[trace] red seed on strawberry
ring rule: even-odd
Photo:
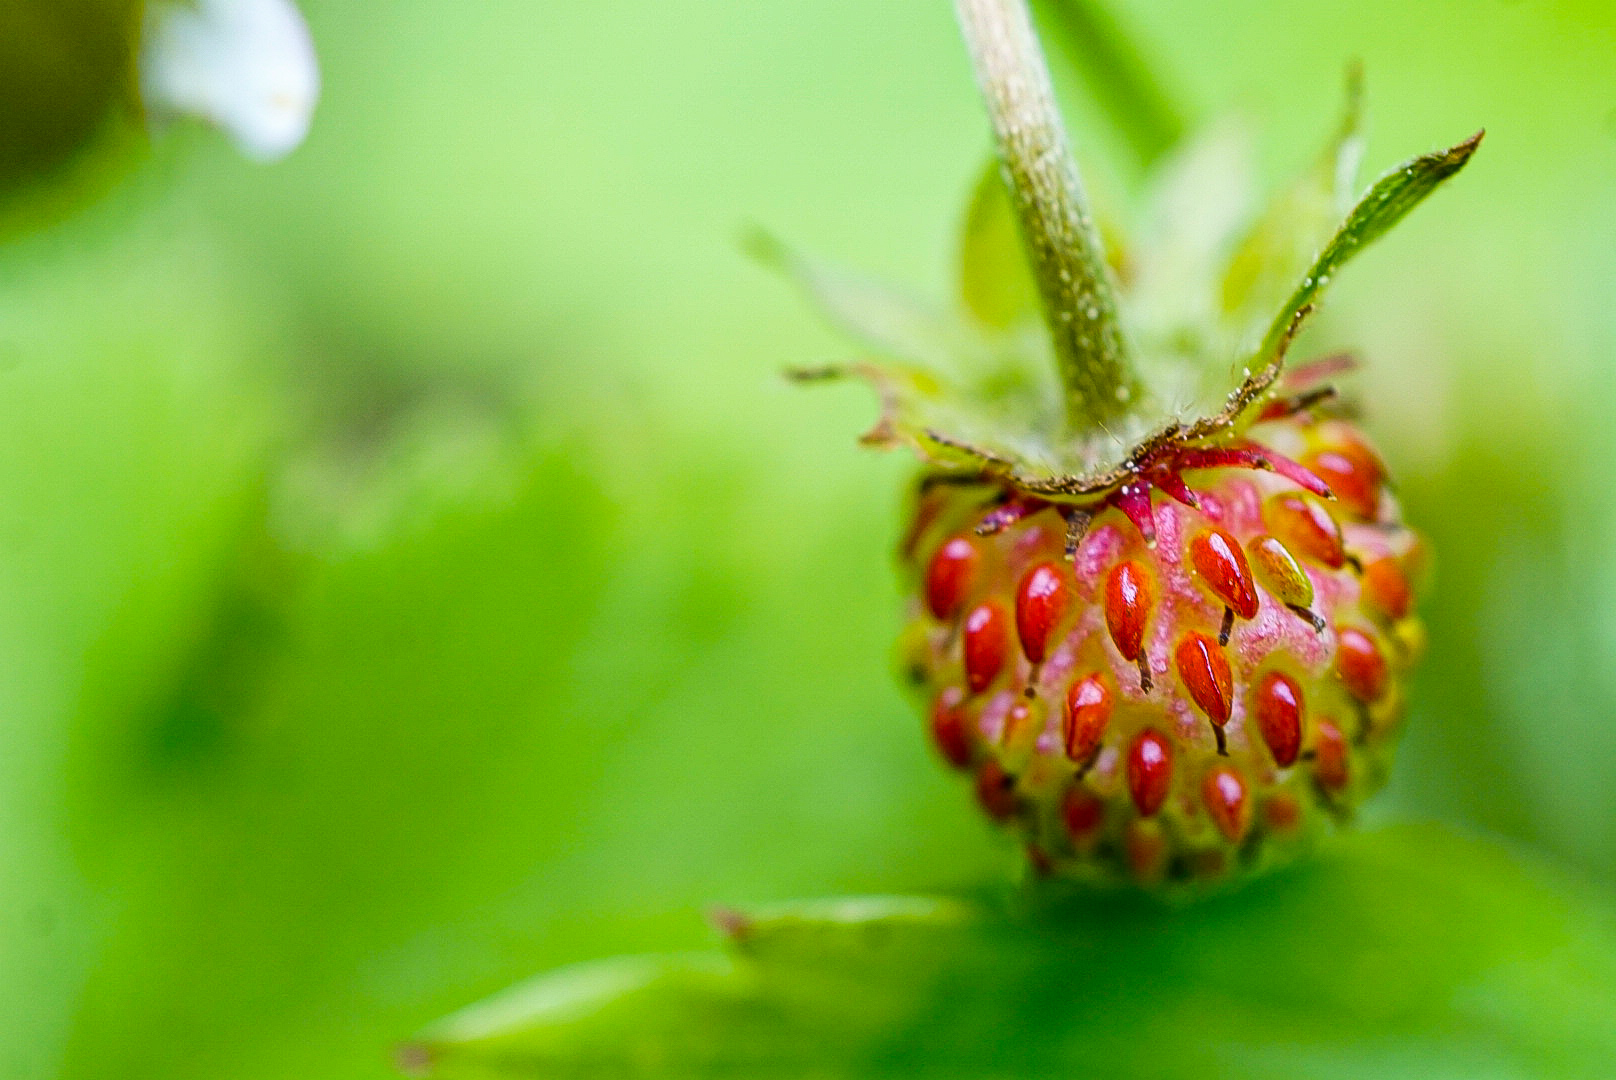
[[[1138,663],[1142,690],[1149,691],[1151,683],[1147,661],[1144,654],[1144,637],[1155,600],[1155,586],[1148,571],[1138,562],[1130,560],[1119,563],[1113,568],[1107,580],[1104,605],[1107,627],[1111,638],[1123,658]]]
[[[950,686],[944,689],[935,700],[930,719],[930,727],[935,745],[946,761],[957,768],[966,768],[971,764],[972,752],[967,718],[964,706],[964,693],[957,687]]]
[[[1250,811],[1246,784],[1237,772],[1229,768],[1217,768],[1207,774],[1202,787],[1203,801],[1211,818],[1225,838],[1234,843],[1239,843],[1245,836],[1250,824]]]
[[[1178,672],[1191,699],[1209,719],[1213,726],[1219,755],[1227,755],[1224,727],[1232,714],[1233,678],[1228,659],[1215,641],[1202,633],[1190,632],[1181,639],[1175,651],[1175,661]]]
[[[1353,461],[1355,465],[1377,481],[1383,481],[1389,475],[1381,457],[1368,443],[1354,424],[1338,419],[1329,419],[1321,422],[1317,429],[1317,443],[1323,448],[1327,448],[1342,454]]]
[[[1055,563],[1042,563],[1029,570],[1023,578],[1017,593],[1016,623],[1024,654],[1031,663],[1039,665],[1045,658],[1050,640],[1064,616],[1070,601],[1070,588],[1060,568]]]
[[[1082,849],[1092,846],[1099,838],[1104,821],[1105,804],[1097,797],[1076,785],[1068,789],[1062,801],[1062,820],[1067,836],[1075,847]]]
[[[1282,791],[1272,796],[1264,802],[1262,816],[1266,827],[1279,834],[1287,833],[1295,829],[1300,822],[1302,810],[1294,795],[1287,791]]]
[[[1124,833],[1124,844],[1128,863],[1134,882],[1143,885],[1155,885],[1164,877],[1169,857],[1168,839],[1160,823],[1153,820],[1136,820],[1128,823]]]
[[[1273,496],[1263,506],[1263,517],[1271,533],[1283,541],[1289,550],[1305,558],[1331,569],[1340,569],[1346,562],[1344,543],[1338,521],[1312,497],[1298,492],[1288,492]]]
[[[1412,595],[1408,580],[1397,559],[1389,555],[1370,562],[1365,566],[1361,584],[1364,599],[1367,605],[1390,620],[1399,620],[1408,615],[1412,602]]]
[[[978,802],[991,818],[1002,821],[1012,818],[1018,810],[1014,778],[995,761],[989,760],[977,771],[975,787]]]
[[[1328,484],[1342,505],[1360,520],[1371,520],[1375,516],[1379,499],[1379,478],[1362,462],[1339,450],[1331,449],[1312,454],[1306,461],[1306,467]]]
[[[1252,573],[1238,541],[1224,530],[1214,528],[1197,532],[1190,542],[1191,561],[1200,578],[1215,596],[1242,619],[1253,619],[1258,611],[1258,598]]]
[[[928,607],[933,616],[941,620],[952,618],[959,610],[971,588],[980,559],[979,553],[970,541],[962,537],[956,537],[944,543],[934,555],[928,568],[925,593]]]
[[[1355,628],[1345,628],[1340,631],[1336,661],[1336,670],[1350,694],[1360,702],[1367,704],[1378,701],[1385,694],[1388,676],[1386,661],[1375,641],[1367,633]]]
[[[1062,729],[1063,743],[1067,757],[1082,768],[1087,766],[1099,748],[1112,713],[1112,696],[1101,675],[1092,674],[1075,681],[1068,691]]]
[[[1009,647],[1006,615],[1000,607],[990,602],[982,604],[972,610],[966,619],[963,645],[964,665],[968,687],[973,694],[980,693],[993,683],[1004,666]]]
[[[1320,424],[1319,435],[1320,446],[1310,459],[1323,470],[1319,475],[1328,482],[1332,483],[1341,502],[1363,520],[1372,520],[1377,514],[1381,487],[1387,475],[1384,465],[1377,454],[1361,439],[1352,426],[1335,420]],[[1328,472],[1337,478],[1333,483]]]
[[[1156,813],[1165,801],[1170,789],[1173,769],[1172,751],[1166,738],[1157,731],[1147,730],[1136,737],[1129,751],[1127,766],[1127,776],[1130,795],[1140,815],[1148,817]]]
[[[1341,731],[1331,719],[1320,719],[1316,722],[1313,771],[1316,780],[1326,790],[1332,792],[1340,791],[1348,783],[1349,749]]]
[[[1259,681],[1253,704],[1253,710],[1259,731],[1276,764],[1283,768],[1295,763],[1300,752],[1302,738],[1303,692],[1296,680],[1281,672],[1269,672]]]

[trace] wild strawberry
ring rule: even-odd
[[[959,0],[957,6],[999,141],[1000,161],[977,185],[963,242],[961,314],[946,320],[868,294],[769,241],[763,253],[795,274],[876,352],[917,364],[947,356],[963,374],[949,379],[894,362],[801,373],[806,379],[853,375],[876,386],[884,408],[866,443],[916,448],[925,463],[900,557],[914,588],[908,656],[942,758],[970,775],[988,816],[1017,830],[1042,874],[1170,887],[1219,882],[1291,857],[1385,781],[1421,627],[1412,611],[1424,552],[1402,517],[1383,462],[1352,423],[1338,415],[1325,379],[1351,365],[1331,356],[1286,372],[1286,353],[1338,269],[1468,161],[1481,136],[1411,161],[1377,181],[1338,227],[1319,211],[1342,202],[1360,146],[1354,84],[1347,120],[1317,165],[1252,224],[1232,222],[1227,207],[1194,202],[1229,185],[1207,175],[1229,156],[1216,134],[1178,152],[1155,182],[1165,218],[1194,229],[1229,221],[1226,234],[1180,239],[1151,227],[1148,240],[1106,261],[1088,217],[1022,0]]]

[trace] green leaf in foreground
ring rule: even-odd
[[[727,952],[622,958],[564,968],[450,1017],[401,1051],[402,1064],[421,1075],[458,1080],[519,1080],[530,1077],[1038,1077],[1058,1075],[1124,1077],[1577,1077],[1605,1075],[1616,1058],[1616,922],[1585,895],[1493,844],[1431,827],[1404,826],[1344,837],[1312,865],[1196,906],[1176,909],[1121,896],[1075,898],[1012,915],[946,898],[880,898],[827,901],[718,919],[730,938]]]

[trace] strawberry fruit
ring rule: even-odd
[[[1145,859],[1147,884],[1268,864],[1308,846],[1321,822],[1342,820],[1385,780],[1404,703],[1401,681],[1415,658],[1407,642],[1418,638],[1407,602],[1419,540],[1401,523],[1395,498],[1376,477],[1373,512],[1302,489],[1294,479],[1256,465],[1181,470],[1195,505],[1156,495],[1150,507],[1152,542],[1119,506],[1035,501],[1011,482],[942,472],[923,476],[914,512],[923,522],[903,562],[917,585],[906,659],[920,691],[931,701],[935,745],[953,767],[993,778],[978,789],[994,819],[1015,823],[1045,866],[1063,874],[1131,880],[1139,866],[1127,831],[1138,818],[1158,821],[1163,865]],[[1307,410],[1251,424],[1240,444],[1305,462],[1359,435]],[[1012,499],[1027,503],[1014,525],[982,524]],[[1093,515],[1070,560],[1065,555],[1073,517]],[[1275,798],[1283,801],[1278,830],[1263,811]],[[1385,591],[1403,600],[1390,606],[1377,598]]]
[[[865,443],[914,448],[924,463],[899,557],[914,590],[903,653],[941,759],[969,777],[985,814],[1020,835],[1037,872],[1097,882],[1200,890],[1290,859],[1385,782],[1405,704],[1404,682],[1423,636],[1413,608],[1424,549],[1403,519],[1381,458],[1339,407],[1327,380],[1348,365],[1338,356],[1286,369],[1287,352],[1338,269],[1468,161],[1481,136],[1412,160],[1381,179],[1353,206],[1347,188],[1361,149],[1356,79],[1350,79],[1348,117],[1315,165],[1252,221],[1219,202],[1231,146],[1221,129],[1178,150],[1152,182],[1157,219],[1108,259],[1090,223],[1023,0],[958,0],[957,7],[998,139],[999,157],[976,186],[963,238],[959,311],[943,314],[855,284],[765,239],[759,251],[797,277],[838,322],[886,359],[798,374],[804,378],[858,377],[877,388],[884,411]]]

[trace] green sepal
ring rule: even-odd
[[[1312,264],[1269,327],[1255,358],[1253,369],[1282,363],[1285,349],[1316,306],[1334,274],[1353,257],[1385,233],[1470,160],[1485,134],[1479,132],[1447,150],[1426,154],[1413,159],[1379,179],[1360,200]]]
[[[1497,845],[1430,826],[1404,826],[1340,837],[1317,861],[1191,907],[1166,906],[1137,897],[1024,894],[1008,905],[922,898],[832,900],[716,919],[728,938],[724,952],[626,958],[562,969],[446,1019],[402,1051],[401,1060],[422,1074],[452,1080],[594,1077],[1031,1077],[1270,1078],[1530,1076],[1544,1078],[1602,1076],[1616,1057],[1616,921],[1580,890]]]
[[[953,312],[936,308],[883,282],[837,268],[797,251],[763,229],[751,228],[743,237],[743,247],[753,258],[793,281],[834,328],[881,356],[946,368],[985,350],[973,327]]]
[[[879,447],[911,446],[933,465],[974,469],[1012,462],[1035,463],[1034,472],[1054,478],[1084,464],[1061,456],[1065,420],[1060,395],[1048,358],[1048,343],[1035,319],[1025,319],[1002,331],[984,323],[968,309],[937,310],[884,285],[841,270],[797,252],[769,234],[755,229],[746,240],[752,256],[792,280],[832,325],[873,352],[869,358],[852,363],[791,371],[787,375],[804,382],[849,378],[864,380],[877,391],[881,415],[861,441]],[[979,231],[976,241],[962,241],[962,258],[1002,259],[1004,251],[991,252],[1002,240]]]

